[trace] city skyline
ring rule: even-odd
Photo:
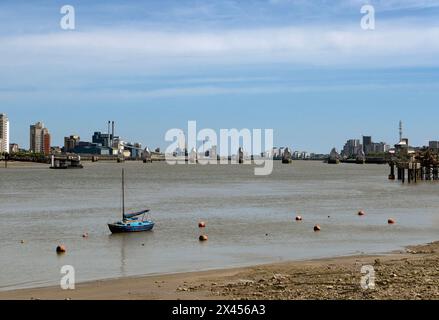
[[[82,140],[78,134],[66,134],[60,139],[59,137],[54,140],[58,141],[62,140],[60,144],[52,143],[52,136],[49,132],[44,123],[40,121],[30,125],[30,142],[28,148],[27,146],[9,138],[11,128],[9,119],[6,113],[1,114],[7,121],[8,127],[8,136],[10,145],[18,145],[20,149],[31,150],[39,150],[39,152],[48,154],[48,146],[62,148],[72,143],[69,139],[73,139],[76,141],[71,148],[70,152],[78,142],[97,143],[102,146],[108,147],[110,142],[106,143],[99,140],[102,139],[111,139],[115,138],[125,144],[132,143],[136,144],[140,143],[144,148],[155,149],[156,147],[165,149],[165,147],[169,145],[169,141],[163,144],[153,145],[147,142],[138,139],[130,140],[124,138],[123,134],[115,134],[115,121],[105,121],[106,129],[98,129],[88,128],[90,134],[85,134]],[[397,143],[399,139],[395,140],[395,143],[389,143],[381,139],[377,143],[371,139],[375,136],[367,135],[354,136],[356,135],[346,136],[344,142],[340,142],[336,145],[326,147],[331,148],[335,147],[339,151],[348,156],[353,156],[358,154],[360,150],[366,154],[370,152],[386,152]],[[284,144],[278,144],[274,143],[274,148],[277,149],[289,148],[296,153],[301,153],[328,154],[328,151],[315,150],[306,146],[302,148],[295,147],[302,144],[299,142],[291,142]],[[398,135],[403,134],[403,137],[409,139],[411,145],[419,147],[427,146],[431,146],[432,142],[437,143],[438,139],[434,137],[427,138],[424,143],[418,144],[414,143],[405,133],[402,129],[402,122],[398,121]],[[36,138],[35,127],[39,128],[40,133]],[[372,149],[368,150],[363,147],[369,144]],[[184,127],[180,128],[185,131]],[[239,130],[243,128],[236,128]],[[103,138],[100,138],[101,134]]]
[[[439,117],[437,105],[439,98],[439,3],[426,0],[368,1],[376,10],[376,30],[363,30],[360,26],[362,1],[351,0],[327,1],[252,0],[243,2],[229,0],[225,2],[188,0],[150,1],[139,4],[132,1],[110,1],[94,4],[84,1],[70,1],[76,12],[76,29],[67,31],[60,28],[62,2],[38,1],[26,5],[4,0],[0,5],[0,68],[0,112],[6,112],[11,122],[11,142],[27,146],[28,125],[42,120],[51,130],[53,145],[62,145],[65,136],[76,134],[84,138],[91,136],[94,131],[106,132],[106,120],[111,119],[118,121],[118,133],[128,141],[138,141],[150,147],[165,147],[164,133],[171,128],[185,128],[187,121],[196,120],[200,126],[218,130],[222,128],[273,128],[275,145],[327,154],[332,147],[342,148],[347,139],[369,135],[393,145],[398,139],[398,120],[405,122],[405,134],[414,145],[427,145],[429,140],[438,140],[435,119]]]

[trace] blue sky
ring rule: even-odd
[[[406,134],[415,145],[425,144],[431,139],[439,139],[437,124],[439,117],[439,1],[428,0],[336,1],[277,0],[217,1],[210,0],[108,1],[1,1],[0,6],[0,112],[7,112],[11,122],[11,140],[27,148],[29,124],[42,120],[52,133],[54,145],[61,145],[65,135],[78,134],[85,140],[89,140],[94,130],[105,130],[107,120],[115,120],[117,133],[129,141],[138,141],[150,147],[165,147],[164,134],[170,128],[186,128],[188,120],[197,120],[199,128],[274,128],[275,145],[291,146],[296,149],[327,153],[333,145],[340,148],[347,139],[370,135],[377,141],[395,143],[398,136],[398,121],[403,120]],[[60,8],[66,4],[74,5],[76,12],[76,29],[68,32],[60,28]],[[361,5],[371,3],[376,11],[376,29],[367,31],[360,29]]]

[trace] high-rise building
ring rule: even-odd
[[[81,138],[77,135],[72,135],[69,137],[65,137],[64,140],[64,152],[72,152],[72,151],[75,147],[79,145],[80,139]]]
[[[3,114],[0,114],[0,153],[4,152],[7,153],[9,152],[9,121],[6,115],[6,114],[1,113]]]
[[[360,140],[356,139],[351,139],[346,142],[342,151],[342,155],[349,158],[354,157],[355,157],[359,154],[363,147],[360,143]]]
[[[370,136],[363,136],[363,150],[366,155],[371,152],[372,152],[372,137]]]
[[[42,146],[43,146],[42,151],[45,155],[49,155],[51,152],[51,136],[47,128],[43,128],[42,133],[42,137],[43,141]]]
[[[51,138],[50,134],[47,128],[45,128],[43,122],[38,122],[34,125],[30,125],[30,151],[37,153],[43,153],[47,155],[50,154],[50,150]]]

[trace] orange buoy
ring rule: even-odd
[[[365,214],[366,213],[362,210],[361,209],[358,213],[359,216],[364,216]]]
[[[316,232],[321,230],[320,226],[319,225],[315,225],[314,227],[314,231]]]
[[[296,216],[295,220],[298,221],[302,221],[303,220],[302,216]]]
[[[396,222],[393,218],[389,218],[391,219],[388,219],[388,224],[395,224]]]
[[[56,251],[58,254],[63,253],[67,252],[66,251],[66,247],[63,245],[58,245],[56,249]]]
[[[88,233],[85,233],[81,236],[84,238],[88,238]]]
[[[198,224],[198,227],[201,228],[205,228],[206,227],[206,223],[204,221],[200,221]]]
[[[208,240],[208,236],[206,235],[200,235],[199,237],[199,241],[207,241]]]

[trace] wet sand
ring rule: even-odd
[[[154,276],[134,277],[89,282],[78,284],[75,290],[62,290],[58,287],[52,287],[17,290],[0,293],[0,299],[89,299],[93,300],[110,299],[183,299],[306,299],[415,299],[439,299],[439,241],[426,245],[410,247],[404,251],[372,256],[354,256],[295,262],[289,262],[242,268]],[[363,289],[360,284],[362,275],[361,268],[366,265],[372,265],[375,271],[375,289]]]

